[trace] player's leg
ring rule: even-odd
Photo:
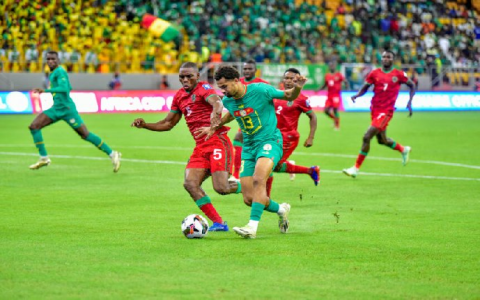
[[[377,139],[378,143],[387,146],[392,149],[400,152],[402,156],[402,161],[403,165],[407,164],[409,159],[409,155],[411,151],[411,147],[407,146],[403,146],[399,143],[396,142],[390,138],[389,139],[386,135],[386,130],[382,131],[377,134]]]
[[[51,163],[51,161],[48,156],[47,150],[46,149],[41,131],[41,129],[55,122],[46,114],[42,112],[38,115],[36,117],[29,126],[29,129],[36,147],[38,150],[40,158],[36,163],[31,165],[30,169],[34,170],[42,167],[47,166]]]
[[[239,178],[241,163],[242,158],[241,157],[243,146],[243,133],[239,130],[238,130],[234,138],[233,144],[234,150],[234,164],[233,176],[237,179]]]
[[[88,131],[86,126],[81,118],[79,114],[74,113],[70,115],[65,120],[77,133],[81,138],[89,142],[98,148],[105,153],[111,158],[113,166],[113,171],[118,172],[121,162],[121,153],[117,151],[113,151],[100,137],[93,133]]]
[[[209,177],[209,171],[205,168],[188,168],[192,162],[192,157],[195,163],[194,153],[191,158],[185,172],[184,187],[190,195],[196,204],[209,219],[214,223],[223,224],[223,220],[216,210],[212,203],[210,198],[201,187],[201,185],[205,179]]]
[[[379,133],[379,129],[377,127],[371,126],[370,126],[366,133],[364,135],[362,139],[362,145],[360,153],[358,154],[356,162],[354,166],[350,168],[346,169],[343,170],[343,173],[354,178],[357,176],[358,172],[370,149],[370,143],[371,139]]]
[[[340,128],[340,119],[338,107],[334,107],[336,108],[333,108],[334,121],[334,127],[336,131],[337,129],[337,132]]]
[[[227,135],[218,135],[211,138],[208,146],[202,146],[202,152],[207,161],[205,162],[208,166],[212,175],[212,179],[213,187],[217,193],[224,195],[232,193],[241,193],[241,185],[239,180],[229,180],[229,175],[232,171],[233,157],[233,147],[231,142]]]
[[[327,104],[324,108],[324,112],[329,118],[333,119],[334,117],[334,115],[332,113],[332,108],[331,106],[327,106]]]

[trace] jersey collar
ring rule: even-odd
[[[237,98],[233,98],[236,100],[238,100],[244,97],[247,91],[247,85],[242,85],[244,86],[244,90],[243,94],[239,97]]]
[[[250,82],[256,79],[255,75],[254,77],[251,78],[253,79],[247,80],[245,77],[245,82]]]
[[[186,91],[188,95],[189,94],[197,87],[198,83],[198,81],[190,91],[188,91],[184,89],[185,93]]]
[[[389,73],[393,71],[394,69],[393,65],[390,70],[385,70],[382,65],[381,69],[383,73]]]

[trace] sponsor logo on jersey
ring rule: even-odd
[[[75,122],[75,119],[73,118],[68,121],[72,124],[76,123]]]
[[[307,99],[306,101],[306,105],[307,107],[311,107],[310,102],[311,101]]]
[[[395,84],[398,80],[398,79],[395,75],[393,78],[392,76],[392,80]]]
[[[243,109],[236,111],[234,111],[234,116],[237,117],[244,117],[254,112],[253,108],[245,108],[247,109]]]
[[[288,101],[287,104],[288,107],[291,107],[294,103],[294,101]]]
[[[203,84],[202,87],[206,90],[212,89],[212,87],[208,84]]]

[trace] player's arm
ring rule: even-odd
[[[215,132],[219,128],[230,122],[234,120],[234,117],[228,112],[224,115],[223,115],[221,119],[219,124],[215,126],[205,127],[200,128],[195,131],[194,134],[196,138],[200,138],[204,136],[205,136],[205,140],[208,140]]]
[[[307,115],[309,118],[310,132],[308,137],[304,144],[304,147],[310,147],[313,145],[313,141],[315,136],[315,134],[317,127],[317,119],[316,114],[312,111],[311,111],[307,113]]]
[[[56,93],[66,93],[70,92],[70,89],[68,83],[68,79],[66,75],[67,74],[60,74],[57,81],[58,82],[58,86],[54,87],[55,88],[46,89],[45,92]]]
[[[347,78],[343,77],[343,80],[346,90],[350,90],[350,86],[349,82]]]
[[[211,116],[211,126],[214,127],[221,123],[221,115],[224,107],[220,97],[217,94],[213,94],[209,96],[208,95],[207,102],[214,107]]]
[[[415,94],[415,83],[409,79],[408,80],[405,84],[409,87],[410,90],[409,95],[409,100],[407,104],[407,108],[409,112],[409,116],[411,117],[413,113],[412,106],[412,101]]]
[[[131,125],[132,127],[143,128],[152,131],[168,131],[172,129],[172,128],[176,126],[181,118],[181,114],[170,111],[165,118],[165,119],[158,121],[160,122],[152,123],[147,123],[143,120],[145,119],[139,118],[135,119]]]
[[[357,94],[351,97],[352,101],[355,102],[355,99],[364,95],[368,90],[371,85],[370,83],[366,82],[362,87],[357,93]]]
[[[292,89],[286,90],[285,89],[283,97],[275,97],[273,98],[280,99],[290,101],[295,101],[293,100],[297,99],[307,80],[306,76],[302,76],[297,74],[296,77],[295,81],[295,85]]]

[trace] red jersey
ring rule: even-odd
[[[213,110],[213,106],[208,103],[207,99],[211,96],[216,94],[215,90],[206,82],[198,82],[192,91],[188,92],[182,88],[178,90],[173,99],[171,107],[171,111],[175,113],[180,113],[184,115],[188,127],[197,145],[205,142],[205,137],[195,138],[194,132],[202,127],[210,127],[211,123],[210,122],[211,114]],[[227,127],[221,127],[216,131],[215,135],[226,132],[230,129]]]
[[[328,91],[328,96],[331,97],[337,97],[339,96],[341,91],[342,83],[344,80],[344,76],[340,73],[338,72],[333,74],[328,72],[325,76],[325,82],[327,83]]]
[[[366,83],[374,85],[374,95],[371,102],[371,110],[388,112],[391,111],[393,112],[395,108],[394,106],[398,96],[401,84],[406,83],[408,80],[407,74],[404,72],[397,69],[394,69],[388,73],[383,71],[381,68],[377,68],[369,73],[366,78]]]
[[[298,121],[300,117],[301,113],[307,113],[313,110],[312,109],[306,96],[302,94],[300,94],[295,101],[289,101],[274,99],[274,103],[277,119],[277,127],[282,133],[292,133],[296,135],[299,135],[297,130],[298,126]]]
[[[241,77],[240,80],[243,84],[248,85],[254,83],[264,83],[268,84],[270,83],[260,78],[256,77],[255,77],[249,81],[246,80],[245,77]]]

